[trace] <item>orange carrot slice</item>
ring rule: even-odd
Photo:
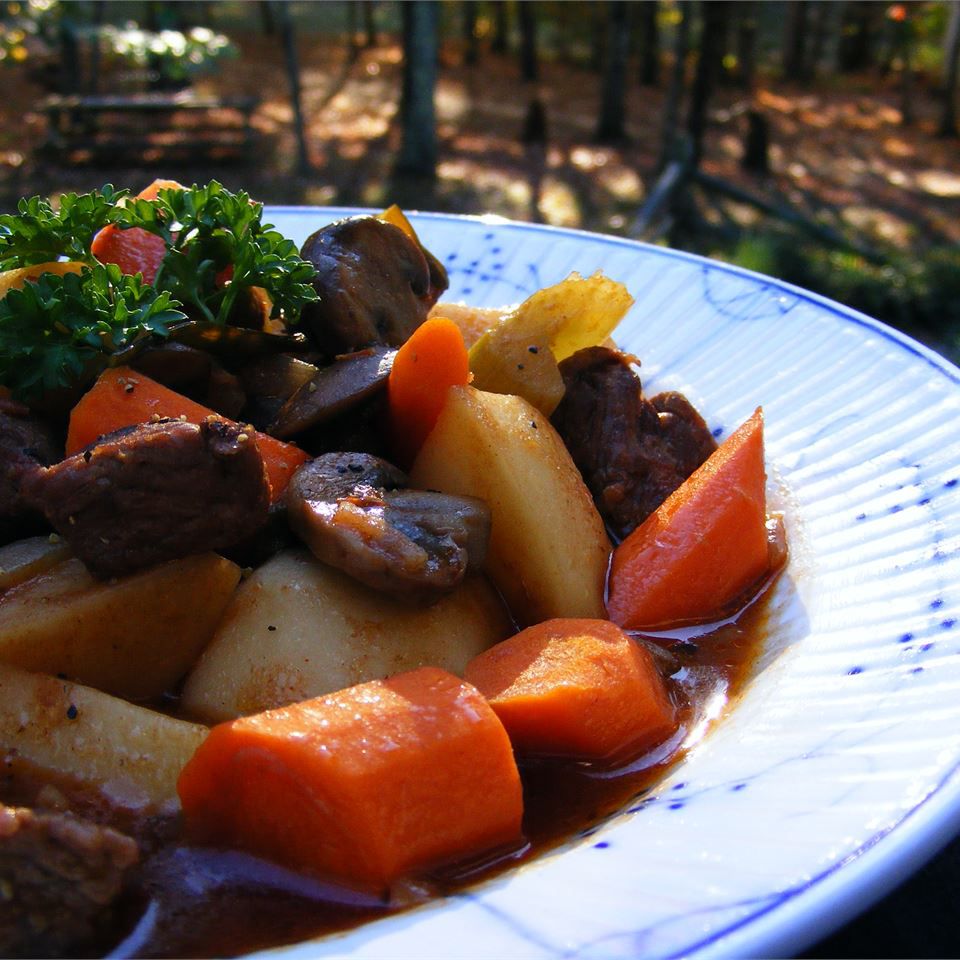
[[[651,655],[610,621],[583,619],[552,619],[526,629],[475,657],[466,667],[465,678],[482,692],[504,725],[517,753],[528,755],[561,756],[580,759],[615,760],[637,755],[643,750],[667,738],[677,727],[674,708]]]
[[[117,367],[105,370],[91,388],[80,400],[71,412],[66,443],[66,455],[75,453],[101,436],[120,428],[150,421],[153,417],[185,419],[189,422],[200,424],[207,416],[216,415],[214,411],[186,397],[127,367]],[[252,431],[265,464],[273,501],[279,499],[295,469],[307,459],[307,454],[298,447],[257,431]]]
[[[388,408],[392,441],[397,458],[403,466],[409,466],[438,419],[451,386],[468,384],[470,375],[467,351],[459,327],[449,319],[434,316],[417,328],[396,354],[388,381]]]
[[[195,841],[241,848],[287,866],[361,886],[381,889],[397,878],[444,863],[470,858],[519,843],[523,794],[508,737],[493,711],[474,688],[440,668],[426,667],[215,726],[181,773],[178,786],[188,836]]]
[[[762,412],[760,408],[712,454],[708,460],[614,550],[609,581],[608,612],[613,621],[628,629],[648,629],[683,623],[703,622],[732,612],[730,608],[769,570]]]
[[[91,252],[101,263],[116,263],[125,274],[142,273],[145,282],[152,283],[166,252],[166,245],[162,238],[140,228],[121,229],[111,224],[99,231],[92,243]],[[183,185],[173,180],[157,179],[138,194],[137,199],[155,200],[161,189],[183,189]]]

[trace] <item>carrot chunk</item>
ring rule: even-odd
[[[71,411],[66,444],[66,455],[71,455],[105,434],[124,427],[147,422],[154,416],[165,418],[184,418],[189,422],[199,424],[208,416],[216,415],[214,411],[186,397],[127,367],[116,367],[106,369]],[[265,464],[274,502],[280,497],[295,469],[307,459],[306,453],[296,446],[251,429]]]
[[[111,224],[101,229],[93,240],[91,252],[101,263],[116,263],[125,274],[142,273],[145,282],[152,284],[166,252],[166,242],[160,237],[140,228],[121,229]],[[161,189],[183,189],[182,184],[171,180],[157,179],[138,194],[137,199],[155,200]]]
[[[671,496],[615,549],[609,578],[608,613],[613,621],[628,629],[648,629],[684,623],[701,622],[734,612],[730,609],[769,570],[762,411],[758,408]]]
[[[504,725],[517,753],[524,755],[559,756],[597,760],[616,760],[635,755],[667,738],[677,727],[674,708],[651,655],[611,621],[586,619],[554,619],[532,626],[478,655],[467,666],[464,677],[484,695]]]
[[[439,668],[426,667],[215,726],[181,773],[178,786],[188,836],[195,841],[239,848],[282,864],[363,887],[384,888],[397,878],[448,862],[466,859],[519,843],[522,813],[521,785],[508,738],[497,717],[475,688]]]
[[[394,450],[402,465],[409,466],[438,419],[451,386],[468,384],[470,376],[467,350],[459,327],[449,319],[434,316],[420,325],[397,352],[388,381],[388,405],[391,434]]]

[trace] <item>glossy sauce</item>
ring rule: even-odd
[[[510,868],[572,838],[590,833],[603,821],[623,810],[636,810],[664,776],[730,705],[740,692],[764,643],[769,591],[736,619],[690,640],[643,640],[658,647],[682,724],[672,740],[631,763],[613,770],[586,763],[550,761],[523,762],[520,767],[524,786],[526,847],[481,865],[466,865],[395,888],[389,902],[298,875],[246,855],[177,846],[163,848],[143,863],[139,893],[128,899],[120,925],[127,940],[104,944],[104,951],[118,957],[230,956],[340,931],[418,904]]]

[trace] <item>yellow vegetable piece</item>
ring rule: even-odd
[[[474,386],[484,391],[521,396],[549,417],[563,396],[564,387],[557,363],[583,348],[599,344],[608,338],[634,301],[625,287],[598,272],[585,279],[575,272],[560,283],[538,291],[505,316],[474,343],[469,354]]]
[[[80,788],[88,803],[93,792],[104,797],[110,805],[149,813],[172,814],[180,808],[175,785],[181,770],[209,732],[205,726],[180,720],[88,687],[45,674],[30,672],[0,661],[0,748],[6,757],[4,775],[8,788],[37,782],[37,773],[54,778],[62,788]]]
[[[29,280],[35,280],[44,273],[50,273],[61,276],[70,273],[79,274],[86,265],[82,263],[71,261],[62,262],[53,261],[0,272],[0,300],[12,289],[21,289]]]

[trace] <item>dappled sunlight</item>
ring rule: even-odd
[[[435,103],[437,115],[440,120],[451,121],[459,120],[471,109],[471,99],[462,86],[445,83],[439,83],[436,90]]]
[[[898,137],[887,137],[882,144],[884,152],[892,156],[900,158],[906,158],[916,156],[916,150],[913,145]]]
[[[953,173],[941,170],[927,170],[917,174],[915,179],[918,187],[927,193],[937,197],[952,198],[960,197],[960,174]]]
[[[596,176],[600,186],[613,198],[621,202],[632,203],[638,203],[644,195],[643,183],[637,172],[624,166],[611,166],[598,171]]]
[[[612,152],[608,149],[603,149],[584,146],[577,146],[570,151],[570,161],[577,169],[589,172],[604,167],[610,160]]]
[[[556,226],[576,227],[582,225],[582,216],[577,195],[568,184],[559,181],[552,177],[547,177],[543,184],[539,205],[539,209],[546,222]]]
[[[851,226],[861,231],[869,232],[895,245],[905,245],[909,243],[912,237],[913,229],[910,224],[890,212],[876,208],[861,206],[847,206],[842,213],[842,219]]]

